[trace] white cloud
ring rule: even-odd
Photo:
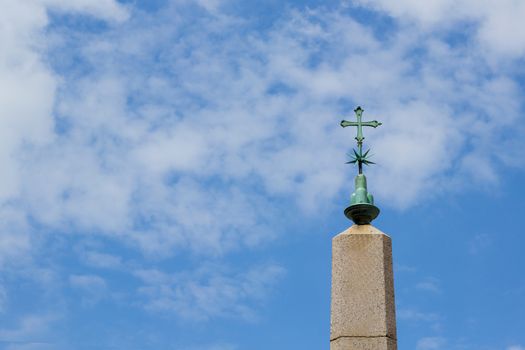
[[[26,0],[37,2],[54,10],[61,11],[91,15],[106,20],[121,22],[129,18],[129,12],[125,7],[114,0],[39,0]]]
[[[269,265],[252,268],[246,272],[236,273],[229,271],[220,271],[216,265],[212,268],[205,267],[198,270],[175,274],[170,274],[154,269],[143,269],[135,271],[135,275],[145,283],[137,292],[144,297],[144,306],[147,310],[159,312],[168,312],[173,313],[182,319],[198,321],[202,321],[218,317],[232,317],[250,320],[257,319],[257,315],[250,304],[258,300],[262,300],[267,297],[270,289],[284,273],[283,267],[275,265]]]
[[[0,36],[0,74],[2,78],[0,84],[0,162],[4,165],[0,183],[0,199],[4,200],[17,196],[20,183],[18,172],[22,165],[16,159],[19,149],[23,143],[30,143],[41,144],[52,139],[52,120],[51,113],[54,102],[56,82],[54,75],[45,65],[41,56],[38,51],[38,39],[42,38],[40,30],[47,24],[47,18],[41,7],[33,6],[28,2],[8,1],[0,15],[0,21],[4,28]]]
[[[6,310],[8,302],[8,295],[6,289],[3,284],[0,284],[0,314],[4,313]]]
[[[81,258],[87,265],[92,266],[97,268],[112,269],[120,269],[124,267],[124,264],[121,257],[115,255],[99,252],[91,249],[89,250],[82,250],[80,254]]]
[[[27,218],[23,208],[15,204],[30,181],[22,174],[32,171],[25,157],[27,151],[40,149],[55,141],[53,110],[56,100],[56,90],[60,79],[49,66],[44,54],[47,48],[44,31],[49,21],[46,11],[49,4],[57,10],[64,6],[79,13],[96,15],[104,12],[103,18],[115,15],[119,7],[114,1],[54,1],[44,2],[28,0],[20,1],[5,0],[0,15],[2,26],[0,36],[0,161],[3,169],[0,176],[0,194],[2,225],[0,229],[0,265],[6,260],[23,262],[31,247],[30,227],[27,223]]]
[[[101,277],[93,275],[71,275],[69,279],[72,286],[78,288],[88,290],[94,290],[105,289],[106,285],[105,281]]]
[[[3,208],[0,212],[0,268],[12,264],[25,264],[29,259],[29,254],[32,248],[30,232],[30,228],[22,211],[17,208]]]
[[[396,17],[403,18],[410,17],[415,18],[423,22],[435,23],[443,20],[449,17],[454,17],[458,15],[453,10],[457,5],[458,1],[446,0],[434,0],[423,2],[415,0],[403,0],[394,2],[390,2],[386,0],[359,0],[354,2],[363,5],[370,6],[375,9],[384,10]],[[459,3],[465,3],[465,1],[459,1]]]
[[[426,337],[419,339],[416,345],[416,350],[438,350],[445,349],[445,346],[446,342],[444,338],[440,337]]]
[[[438,321],[441,317],[435,313],[431,313],[423,312],[413,309],[401,308],[396,311],[396,316],[401,320],[414,321],[419,322],[423,321],[432,322]]]
[[[0,341],[7,344],[14,343],[13,346],[18,344],[27,346],[46,345],[46,340],[52,325],[59,318],[55,315],[51,314],[31,314],[21,317],[17,322],[13,322],[8,326],[0,328]]]
[[[69,282],[72,287],[77,290],[81,293],[81,301],[84,306],[92,306],[98,302],[108,294],[108,289],[107,284],[105,280],[99,276],[95,275],[70,275],[69,278]]]
[[[426,322],[430,327],[433,331],[438,332],[442,330],[442,325],[443,317],[441,314],[433,312],[422,312],[417,309],[413,308],[399,307],[396,311],[396,316],[400,323],[401,324],[407,323],[412,324],[420,325]]]
[[[384,11],[395,18],[404,21],[415,20],[421,25],[435,31],[440,30],[444,26],[454,31],[458,30],[457,24],[463,29],[463,34],[468,34],[468,25],[474,22],[474,33],[480,45],[494,54],[514,57],[521,56],[525,53],[525,34],[522,29],[522,19],[525,14],[525,5],[522,1],[506,0],[496,2],[488,0],[462,0],[458,1],[448,0],[432,0],[428,1],[406,0],[399,1],[379,0],[357,0],[353,2],[372,8]]]
[[[525,347],[524,347],[520,345],[513,345],[508,347],[507,346],[507,350],[525,350]]]
[[[488,248],[492,245],[492,238],[487,234],[477,234],[468,244],[468,252],[473,255],[479,254]]]
[[[439,279],[431,277],[428,277],[421,281],[416,284],[416,289],[424,291],[426,291],[434,293],[440,293],[442,292]]]

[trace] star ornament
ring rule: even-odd
[[[355,164],[355,163],[368,165],[372,164],[376,164],[375,163],[369,160],[369,158],[368,154],[370,150],[369,148],[364,154],[358,153],[354,148],[353,150],[353,154],[348,154],[348,156],[352,159],[349,161],[345,163],[348,164]]]

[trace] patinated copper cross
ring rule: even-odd
[[[357,153],[354,149],[354,155],[351,156],[352,160],[347,163],[353,164],[358,163],[358,170],[359,174],[362,174],[362,165],[366,164],[364,165],[375,164],[367,158],[369,150],[363,154],[362,148],[362,144],[364,139],[362,128],[363,126],[367,126],[375,128],[383,124],[375,120],[374,121],[362,122],[362,116],[363,110],[361,107],[357,107],[354,111],[357,118],[357,122],[350,122],[343,119],[340,124],[342,127],[353,126],[357,126],[357,135],[355,138],[357,141],[358,149]]]
[[[381,125],[382,125],[382,123],[375,120],[373,121],[366,122],[362,122],[362,114],[364,110],[360,107],[357,107],[354,111],[356,115],[357,118],[357,122],[351,122],[344,120],[341,121],[340,125],[343,127],[353,126],[357,126],[357,135],[355,138],[357,141],[359,147],[361,148],[362,144],[362,142],[364,139],[362,128],[363,126],[367,126],[375,128]]]

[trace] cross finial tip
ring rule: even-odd
[[[354,111],[355,113],[356,111],[356,113],[360,111],[364,111],[361,106],[358,106]]]

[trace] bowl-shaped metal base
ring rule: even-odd
[[[379,214],[380,210],[375,206],[371,204],[354,204],[345,209],[344,213],[346,217],[353,221],[356,225],[363,225],[370,224],[372,220],[374,220]]]

